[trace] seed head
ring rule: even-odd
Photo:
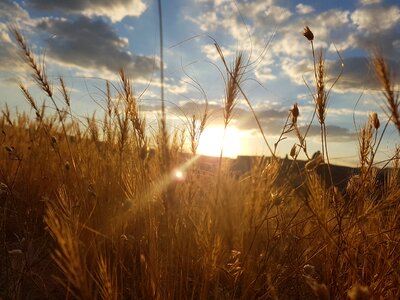
[[[299,115],[299,111],[297,103],[296,102],[291,110],[290,109],[292,116],[292,122],[294,125],[297,121],[297,119]]]
[[[304,29],[303,35],[310,41],[313,41],[314,38],[314,34],[313,33],[307,25]]]
[[[295,143],[291,149],[290,154],[290,155],[293,159],[294,158],[296,154],[296,145]]]
[[[371,122],[375,129],[377,130],[380,126],[380,122],[378,116],[376,112],[373,112],[370,117],[371,118]]]

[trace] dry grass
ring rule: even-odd
[[[400,133],[400,123],[399,100],[399,93],[395,91],[394,75],[391,73],[390,68],[387,64],[384,58],[378,53],[376,53],[373,58],[373,67],[374,65],[376,75],[382,87],[382,92],[386,100],[386,104],[388,109],[390,118],[397,128]]]
[[[228,165],[223,164],[219,173],[207,171],[201,164],[194,163],[186,169],[185,180],[177,180],[170,175],[173,169],[194,158],[197,141],[206,123],[207,110],[198,124],[196,117],[192,117],[192,129],[189,133],[192,145],[192,155],[181,154],[183,139],[178,132],[168,145],[161,135],[150,136],[130,82],[121,70],[119,89],[113,90],[107,82],[103,99],[106,107],[102,123],[95,115],[87,119],[84,125],[71,115],[69,94],[63,80],[59,80],[59,92],[65,101],[65,107],[56,107],[56,115],[47,112],[21,83],[20,88],[37,116],[33,119],[22,113],[12,115],[6,108],[0,118],[2,155],[0,159],[1,254],[0,298],[76,299],[348,299],[399,299],[400,213],[399,149],[394,149],[393,168],[387,171],[382,184],[377,185],[377,169],[373,168],[374,158],[380,142],[378,117],[373,114],[360,133],[360,171],[349,181],[347,190],[339,190],[318,174],[324,160],[322,156],[315,156],[306,167],[296,159],[299,151],[306,151],[306,136],[297,130],[298,105],[294,105],[289,114],[282,136],[294,130],[300,141],[291,153],[294,160],[288,165],[275,157],[256,160],[250,172],[241,177],[233,173]],[[227,96],[225,106],[227,126],[238,94],[242,94],[238,56],[232,70],[227,76]],[[52,86],[22,38],[16,32],[16,38],[39,85],[47,97],[54,97]],[[322,90],[324,76],[318,74],[316,104],[320,123],[324,123],[326,112]],[[391,120],[396,124],[397,99],[386,91],[388,84],[383,84]],[[169,163],[166,167],[163,151],[168,151]],[[220,200],[214,201],[218,189]]]

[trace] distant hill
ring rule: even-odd
[[[347,185],[349,178],[354,175],[359,174],[359,168],[356,168],[331,164],[330,168],[333,184],[338,187],[342,191],[344,191]],[[235,159],[229,158],[223,158],[223,161],[226,161],[230,162],[231,170],[239,176],[243,175],[250,172],[255,163],[261,159],[261,157],[253,156],[239,156]],[[294,161],[290,159],[285,158],[280,160],[281,162],[281,168],[278,180],[283,182],[285,177],[286,179],[289,174],[293,174],[294,171],[297,174],[304,172],[307,161],[299,160]],[[213,171],[217,168],[219,159],[218,157],[200,156],[196,164],[202,169],[206,171]],[[327,164],[321,164],[316,169],[317,173],[327,186],[331,186],[331,181]],[[389,169],[379,169],[378,178],[378,186],[382,183],[385,175]],[[263,160],[268,160],[272,157],[264,157]],[[300,184],[302,178],[298,178],[299,184]]]

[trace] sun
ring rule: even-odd
[[[233,127],[227,127],[224,138],[224,127],[209,127],[205,129],[200,137],[199,143],[197,151],[199,155],[216,156],[220,156],[222,145],[223,147],[223,156],[225,157],[236,158],[241,150],[241,135],[240,131]]]

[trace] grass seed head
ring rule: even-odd
[[[297,119],[299,115],[299,112],[298,105],[296,102],[293,107],[290,111],[292,115],[292,123],[295,124],[297,123]]]
[[[307,25],[304,29],[303,35],[310,41],[313,41],[314,38],[314,34],[313,33]]]
[[[294,158],[296,154],[296,145],[295,143],[291,149],[290,154],[290,155],[293,159]]]
[[[375,112],[373,113],[372,113],[370,117],[371,117],[371,121],[373,125],[376,130],[380,127],[380,122],[378,116],[376,112]]]
[[[400,104],[399,99],[399,93],[395,91],[394,75],[386,61],[384,57],[380,53],[375,53],[373,59],[373,64],[377,78],[381,85],[382,92],[386,100],[386,105],[391,115],[391,119],[397,128],[400,133],[400,115],[399,108]]]

